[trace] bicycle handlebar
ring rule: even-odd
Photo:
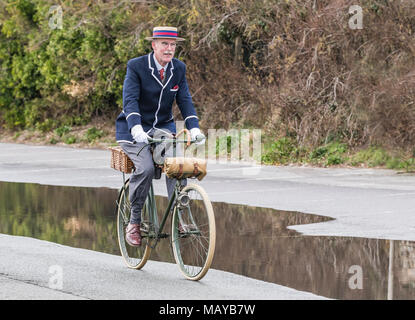
[[[174,138],[172,139],[159,139],[148,137],[149,144],[166,142],[167,143],[188,143],[189,141],[187,140],[178,140]],[[198,135],[195,140],[191,140],[190,139],[190,143],[194,143],[202,141],[205,137],[201,135]]]
[[[163,138],[165,139],[160,139],[156,138],[148,137],[148,141],[149,143],[145,145],[138,151],[137,156],[139,155],[144,148],[148,145],[154,144],[157,143],[164,143],[162,142],[169,143],[186,143],[188,147],[191,144],[202,141],[206,138],[205,137],[203,134],[196,136],[196,139],[190,140],[192,139],[184,140],[177,140],[175,136],[173,139],[169,139]]]

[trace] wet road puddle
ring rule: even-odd
[[[306,236],[288,228],[286,226],[323,222],[332,218],[302,213],[221,203],[213,203],[216,218],[217,234],[216,250],[212,268],[222,270],[337,299],[415,299],[415,242],[346,237]],[[117,190],[102,188],[64,187],[29,184],[0,182],[0,233],[32,237],[70,246],[84,248],[107,253],[119,255],[116,231],[115,202],[118,194]],[[174,262],[168,241],[161,241],[156,250],[152,252],[151,260]],[[164,208],[167,202],[166,198],[157,196],[157,207]]]

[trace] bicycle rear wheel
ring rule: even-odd
[[[179,203],[175,206],[172,219],[172,233],[171,240],[175,260],[181,271],[187,279],[194,280],[199,280],[204,277],[211,265],[214,255],[216,236],[215,219],[212,205],[204,189],[198,185],[193,184],[189,184],[181,190],[181,195],[187,195],[188,204]]]
[[[151,248],[149,244],[149,239],[146,235],[146,231],[142,228],[149,224],[149,213],[148,202],[145,203],[142,213],[141,233],[142,237],[142,242],[140,247],[133,247],[128,244],[125,239],[125,230],[130,220],[131,208],[129,198],[129,180],[127,180],[123,189],[121,189],[117,205],[117,224],[118,238],[120,250],[125,262],[129,268],[140,269],[144,266],[150,256]]]

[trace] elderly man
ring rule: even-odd
[[[186,126],[190,131],[192,140],[201,134],[197,117],[186,79],[186,65],[174,57],[177,41],[184,41],[178,35],[177,28],[169,27],[154,27],[153,36],[145,38],[152,41],[153,52],[147,55],[128,60],[126,75],[123,88],[123,110],[116,119],[116,140],[135,165],[135,171],[130,178],[130,191],[131,215],[129,223],[126,229],[126,242],[132,246],[141,246],[140,226],[141,212],[155,173],[152,155],[149,147],[145,148],[137,155],[138,151],[148,143],[148,137],[154,135],[158,131],[175,133],[176,129],[173,117],[172,106],[175,99],[181,112]],[[176,181],[166,177],[167,190],[170,197]]]

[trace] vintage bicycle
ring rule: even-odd
[[[169,177],[173,177],[177,179],[174,191],[160,220],[154,192],[153,182],[142,211],[142,216],[140,228],[142,239],[141,247],[132,247],[125,241],[125,229],[129,222],[131,210],[129,198],[129,179],[126,180],[125,174],[130,173],[135,169],[132,162],[120,147],[110,148],[112,152],[111,167],[123,172],[123,184],[119,191],[118,198],[116,202],[117,226],[118,239],[120,250],[125,262],[129,268],[138,269],[143,268],[149,258],[152,251],[162,239],[169,239],[175,260],[181,271],[188,280],[201,280],[210,268],[214,256],[216,237],[215,217],[212,205],[206,192],[200,185],[192,183],[182,186],[181,180],[187,178],[197,178],[201,181],[201,172],[197,168],[198,163],[203,165],[204,159],[184,158],[186,157],[165,158],[163,167],[155,163],[156,169],[166,171],[166,167],[169,166],[170,173]],[[188,146],[199,140],[190,140],[189,130],[185,129],[170,138],[149,138],[149,144],[154,146],[161,143],[171,143],[175,151],[178,143],[184,143]],[[183,172],[183,165],[191,160],[195,169],[191,172]],[[167,220],[171,216],[171,228],[170,233],[164,232]],[[187,139],[179,140],[180,133],[186,133]],[[177,163],[178,170],[171,170]]]

